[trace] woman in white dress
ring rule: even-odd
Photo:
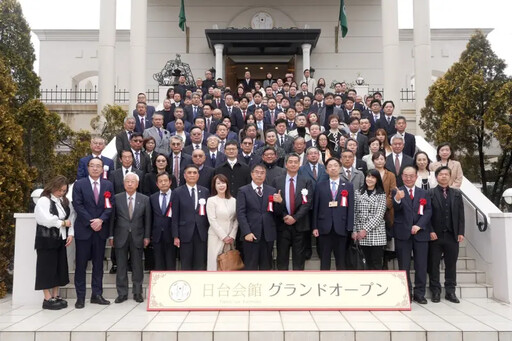
[[[235,198],[231,196],[230,192],[228,179],[224,175],[220,174],[213,177],[212,182],[212,195],[208,200],[206,206],[207,215],[210,225],[208,233],[207,271],[217,271],[217,258],[223,251],[225,244],[229,244],[234,245],[235,240],[238,228],[238,222],[236,218],[236,202]]]

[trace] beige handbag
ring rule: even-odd
[[[217,271],[232,271],[241,270],[244,268],[244,264],[241,258],[239,250],[234,249],[233,244],[225,244],[223,251],[217,258]]]

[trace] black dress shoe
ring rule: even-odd
[[[453,303],[460,303],[459,299],[456,297],[455,293],[449,293],[445,295],[445,299]]]
[[[91,296],[90,303],[104,305],[109,305],[110,303],[111,302],[107,300],[101,295],[97,295],[95,296]]]
[[[439,303],[440,301],[440,293],[438,292],[434,293],[432,293],[432,296],[431,301],[434,303]]]
[[[58,301],[56,302],[60,302],[60,304],[61,304],[65,307],[69,306],[68,305],[68,302],[60,297],[61,296],[57,296],[54,298]]]
[[[64,308],[67,306],[65,306],[60,302],[55,299],[56,298],[52,298],[48,300],[45,299],[43,302],[42,307],[43,309],[52,310],[59,310]]]
[[[76,309],[80,309],[84,308],[85,304],[84,303],[84,299],[77,299],[76,304],[75,302],[75,307]]]
[[[136,302],[141,303],[144,301],[144,300],[141,294],[134,294],[133,297]]]
[[[117,266],[116,265],[112,265],[111,269],[109,270],[109,274],[116,274],[117,270]]]
[[[424,298],[426,297],[422,297],[414,296],[413,300],[418,303],[421,304],[426,304],[428,303],[426,299]]]
[[[115,299],[115,303],[121,303],[127,300],[128,298],[128,296],[126,295],[120,295]]]

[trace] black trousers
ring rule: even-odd
[[[278,231],[277,248],[277,266],[278,270],[289,270],[289,264],[290,246],[292,250],[292,264],[293,270],[304,270],[305,258],[305,232],[300,232],[296,230],[295,226],[286,225],[286,228]]]
[[[342,236],[337,234],[333,227],[329,234],[319,236],[320,256],[321,261],[320,270],[330,270],[331,266],[331,254],[334,253],[335,260],[336,266],[336,270],[343,270],[346,268],[345,263],[345,257],[347,240],[346,236]]]
[[[456,281],[456,267],[459,251],[459,244],[454,237],[453,232],[447,231],[437,235],[439,239],[429,242],[429,258],[428,265],[429,283],[431,291],[439,294],[441,290],[440,277],[440,266],[441,258],[444,254],[445,272],[445,282],[444,284],[446,293],[455,293]]]
[[[176,270],[176,248],[173,243],[173,240],[165,242],[162,237],[158,243],[152,242],[153,246],[154,258],[155,263],[154,270]]]
[[[244,256],[244,260],[245,270],[272,270],[272,255],[273,241],[267,241],[263,238],[256,242],[251,242],[243,241]]]
[[[411,254],[412,250],[414,253],[414,265],[415,273],[414,296],[419,297],[425,297],[426,278],[427,274],[428,253],[429,241],[421,242],[414,240],[412,237],[407,240],[400,240],[395,237],[395,244],[399,267],[400,270],[406,270],[409,290],[412,294],[412,286],[410,276]]]
[[[202,241],[198,233],[197,227],[194,227],[194,231],[192,239],[190,242],[181,242],[180,245],[181,270],[206,270],[207,260],[207,245],[206,241]]]
[[[361,248],[365,256],[367,265],[367,270],[382,270],[383,257],[384,253],[384,246],[361,246]]]

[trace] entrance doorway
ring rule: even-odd
[[[226,58],[225,80],[226,86],[230,87],[232,92],[236,93],[237,86],[244,80],[245,71],[251,71],[251,78],[263,84],[267,73],[271,73],[274,80],[281,77],[284,81],[287,73],[295,74],[295,57],[293,56],[286,62],[278,61],[280,62],[236,62],[230,57]]]

